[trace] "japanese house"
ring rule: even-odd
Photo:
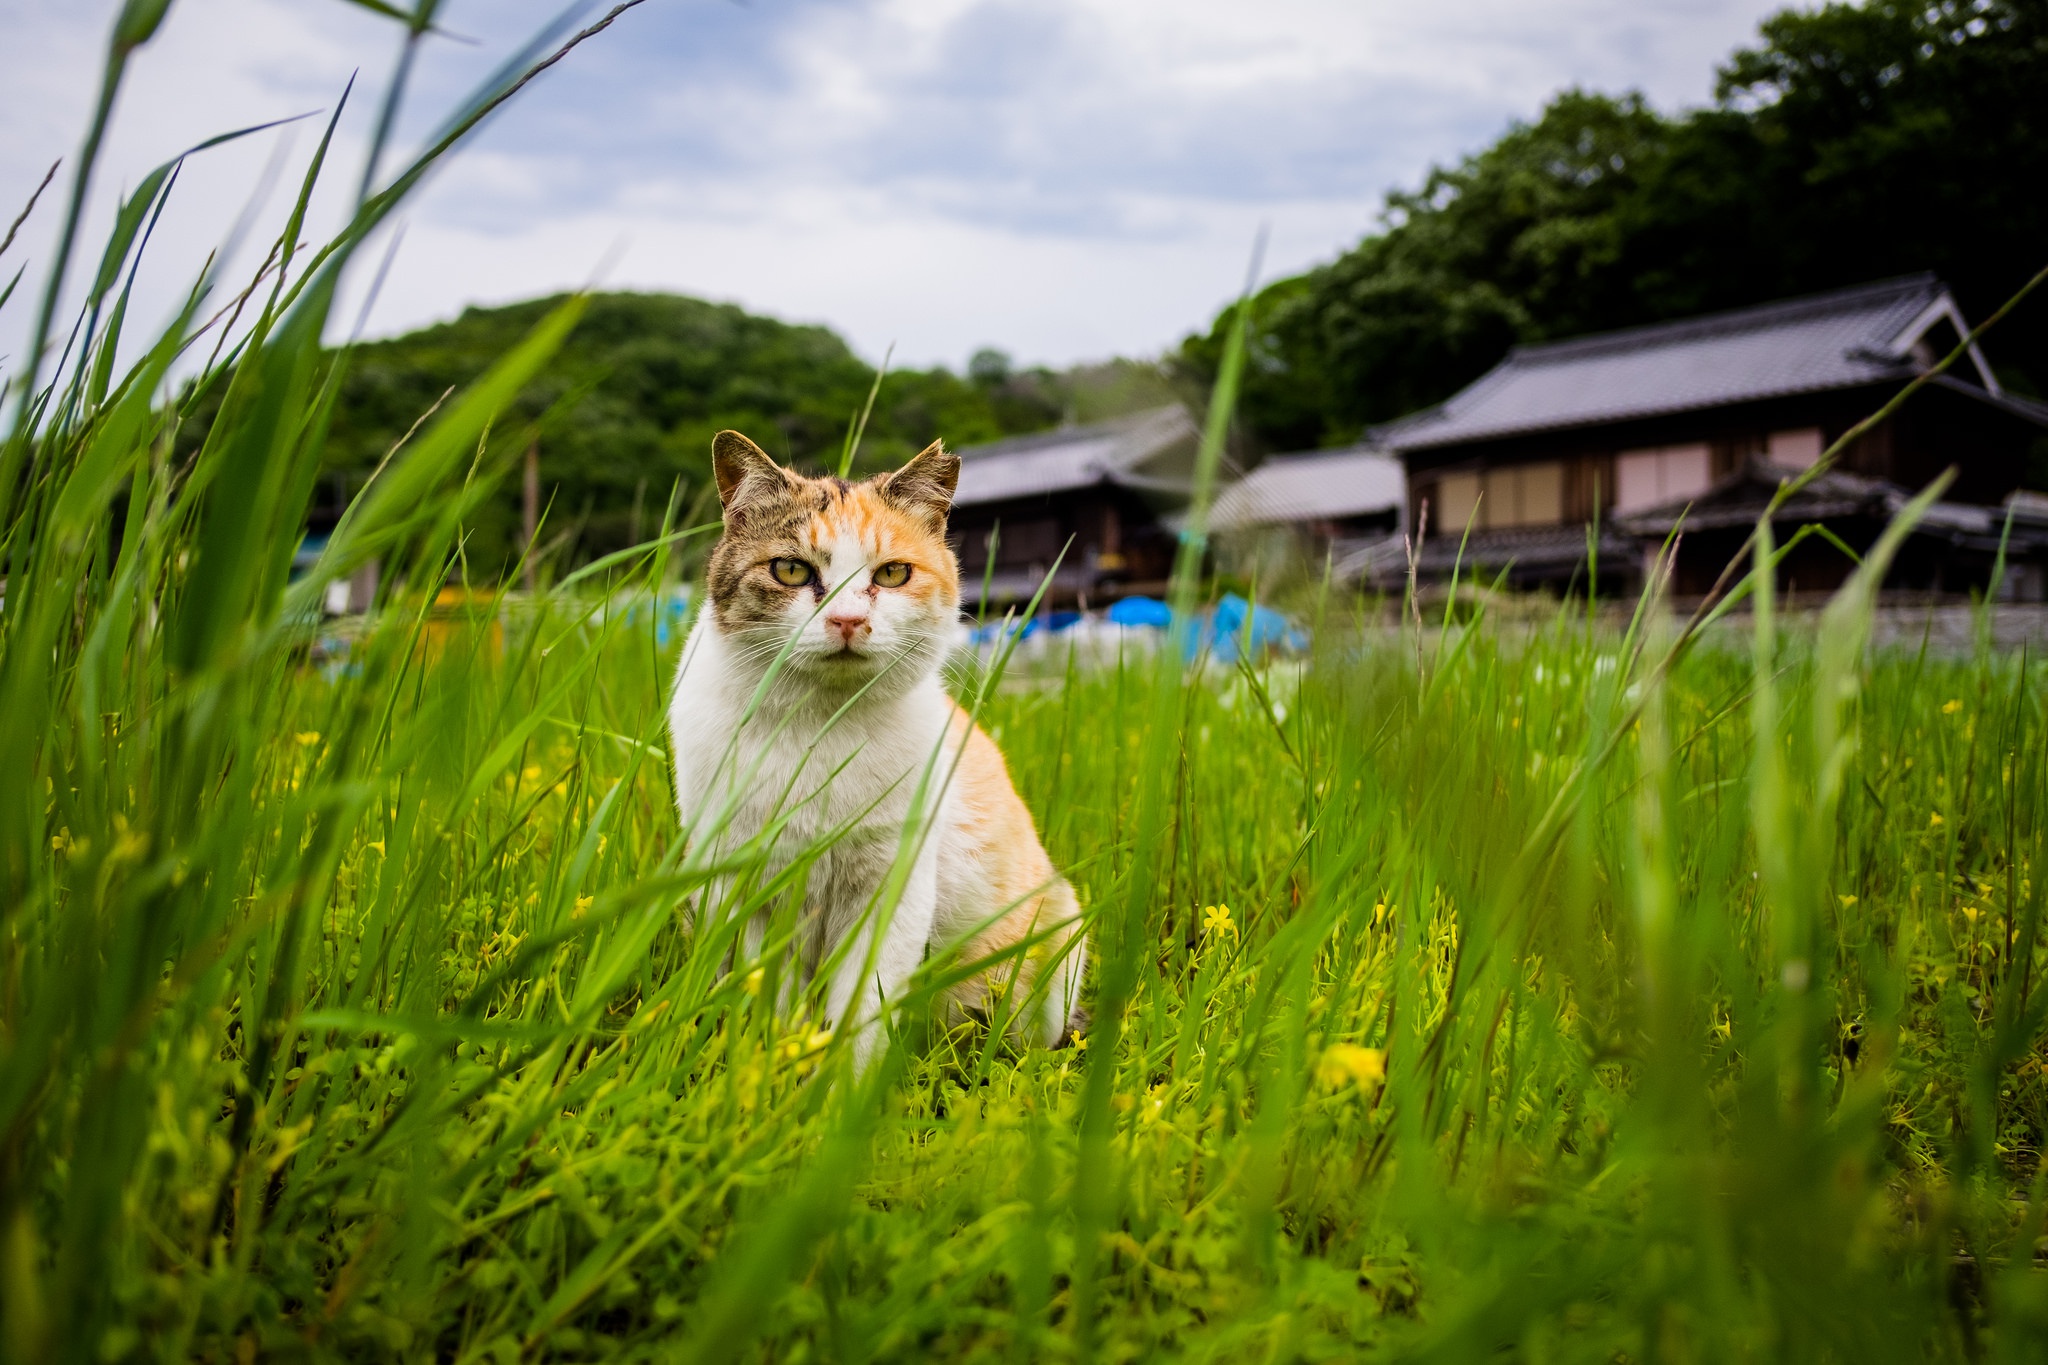
[[[1518,586],[1558,586],[1596,574],[1604,590],[1631,590],[1655,546],[1682,522],[1675,588],[1681,594],[1705,592],[1781,479],[1811,466],[1828,446],[1962,341],[1968,327],[1945,285],[1929,274],[1724,313],[1516,349],[1493,370],[1442,404],[1373,430],[1372,439],[1400,457],[1408,476],[1408,527],[1427,521],[1417,558],[1424,575],[1441,578],[1462,553],[1463,564]],[[2038,593],[2048,534],[2020,493],[2048,460],[2048,406],[2007,393],[1974,345],[1961,360],[1843,452],[1832,471],[1782,508],[1776,527],[1781,540],[1816,522],[1858,553],[1872,542],[1893,510],[1951,466],[1956,480],[1899,559],[1886,586],[1955,593],[1988,583],[2008,503],[2015,506],[2006,590]],[[1833,588],[1854,565],[1841,549],[1816,536],[1785,561],[1780,577],[1789,590]],[[1597,555],[1589,557],[1589,527],[1598,523]]]
[[[1377,447],[1366,446],[1272,456],[1218,494],[1209,524],[1219,542],[1231,546],[1243,564],[1277,568],[1287,560],[1338,564],[1398,533],[1405,513],[1405,481],[1400,461]]]

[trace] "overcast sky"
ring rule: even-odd
[[[1665,110],[1708,100],[1714,67],[1779,0],[712,0],[649,0],[526,91],[410,204],[393,266],[366,319],[374,336],[449,317],[471,302],[501,302],[588,283],[677,290],[836,328],[873,361],[893,342],[899,362],[960,366],[983,343],[1045,363],[1156,353],[1205,321],[1240,285],[1259,224],[1270,224],[1267,277],[1330,258],[1371,228],[1383,192],[1482,145],[1564,86],[1642,91]],[[175,0],[163,32],[137,56],[95,189],[102,222],[117,192],[187,145],[227,128],[330,107],[352,72],[360,71],[320,218],[331,227],[355,178],[398,41],[392,23],[342,0]],[[7,78],[0,86],[0,220],[9,219],[54,157],[69,156],[87,120],[114,0],[0,0]],[[205,154],[190,163],[153,249],[143,300],[159,313],[238,218],[270,165],[288,168],[258,221],[271,231],[316,136],[307,124]],[[527,0],[446,0],[443,37],[426,44],[402,129],[409,147],[476,81],[560,8]],[[62,201],[52,192],[0,269],[46,254]],[[15,353],[30,319],[23,296],[0,311],[0,352]]]

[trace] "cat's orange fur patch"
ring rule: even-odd
[[[961,755],[952,781],[968,817],[964,825],[975,837],[975,855],[996,904],[1010,907],[1001,917],[968,940],[960,958],[968,962],[1005,951],[1038,934],[1045,935],[1025,952],[951,988],[947,994],[954,1011],[989,1012],[996,997],[1009,990],[1013,1008],[1020,1008],[1046,965],[1057,960],[1070,939],[1080,931],[1079,908],[1072,889],[1053,866],[1037,834],[1032,816],[1016,791],[1003,756],[994,741],[956,703],[949,729],[949,749]]]

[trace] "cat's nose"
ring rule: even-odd
[[[841,637],[844,644],[849,646],[853,644],[857,637],[868,629],[869,622],[866,614],[841,614],[833,613],[825,616],[825,624],[828,632],[836,631]]]

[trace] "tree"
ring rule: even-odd
[[[2048,259],[2048,0],[1874,0],[1863,7],[1835,4],[1810,14],[1790,10],[1764,22],[1761,46],[1736,53],[1720,70],[1717,107],[1685,119],[1631,208],[1625,271],[1645,310],[1661,315],[1730,306],[1923,270],[1936,271],[1955,289],[1966,315],[1981,319]],[[2016,391],[2048,393],[2048,312],[2036,305],[2005,322],[1989,350]]]
[[[1570,91],[1457,167],[1434,169],[1416,192],[1389,194],[1380,229],[1333,263],[1268,288],[1255,299],[1243,413],[1258,443],[1277,449],[1352,440],[1366,426],[1442,400],[1497,362],[1511,345],[1655,321],[1922,270],[1940,272],[1973,318],[1987,314],[2048,255],[2048,0],[1877,0],[1776,15],[1762,24],[1760,46],[1736,52],[1720,70],[1715,106],[1666,119],[1636,97]],[[2037,307],[2001,330],[1992,353],[2018,392],[2048,391],[2048,308]],[[1229,312],[1206,335],[1188,339],[1176,361],[1197,382],[1213,374]]]

